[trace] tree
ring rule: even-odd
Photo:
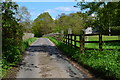
[[[15,16],[15,14],[17,14],[18,5],[14,2],[6,1],[1,3],[2,7],[2,45],[3,43],[2,47],[3,59],[5,59],[7,61],[13,63],[11,62],[15,62],[19,60],[20,60],[20,52],[19,50],[21,49],[22,39],[23,31],[22,33],[23,29],[22,31],[22,26],[19,25],[18,20]]]
[[[120,11],[120,2],[79,2],[78,4],[77,2],[77,7],[80,7],[82,10],[89,9],[86,13],[89,15],[91,15],[93,13],[97,15],[97,19],[96,17],[97,21],[96,22],[98,23],[95,23],[99,25],[97,26],[101,26],[102,30],[108,30],[109,27],[114,26],[120,26],[120,22],[119,24],[120,20],[120,13],[119,15]]]
[[[29,13],[27,8],[24,6],[23,7],[19,7],[18,10],[18,14],[16,14],[16,17],[20,20],[19,23],[23,26],[24,30],[24,32],[31,32],[30,28],[31,30],[31,22],[30,17],[31,17],[30,13]]]
[[[66,31],[64,32],[67,33],[68,29],[71,28],[74,34],[81,34],[79,33],[83,30],[82,29],[89,27],[87,26],[91,27],[87,24],[90,23],[90,19],[86,14],[79,12],[75,13],[72,13],[68,15],[63,14],[59,15],[58,19],[56,21],[56,28],[55,26],[56,30],[60,31],[62,30]]]
[[[51,33],[53,31],[54,23],[53,19],[52,18],[49,14],[50,13],[46,12],[41,14],[34,20],[32,28],[33,32],[36,36],[42,36],[40,35]]]

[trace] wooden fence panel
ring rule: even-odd
[[[99,50],[102,51],[102,34],[99,34]]]
[[[64,36],[64,41],[65,39],[64,43],[72,47],[73,46],[75,48],[79,48],[82,54],[83,53],[84,53],[85,50],[98,50],[98,49],[86,48],[85,47],[85,43],[99,43],[99,49],[101,51],[103,50],[102,46],[104,46],[101,44],[106,43],[111,43],[116,42],[120,42],[120,40],[114,40],[106,41],[102,41],[102,34],[89,34],[77,35],[73,34],[69,34]],[[85,41],[85,36],[94,36],[95,35],[99,35],[99,41]],[[80,44],[80,47],[77,47],[77,42],[81,43]],[[109,50],[114,50],[112,49],[106,49]],[[78,37],[79,39],[80,40],[77,39]],[[118,50],[120,50],[119,48]],[[73,43],[75,44],[72,44]]]

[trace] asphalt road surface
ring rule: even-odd
[[[38,38],[26,51],[25,53],[27,54],[26,56],[20,65],[20,68],[17,74],[16,78],[84,78],[84,75],[76,68],[69,63],[70,62],[66,60],[63,55],[59,54],[61,53],[58,49],[49,39],[45,38]]]

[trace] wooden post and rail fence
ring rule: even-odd
[[[78,35],[74,34],[66,34],[68,35],[59,34],[61,35],[58,34],[56,38],[59,38],[59,40],[61,40],[61,41],[70,46],[76,48],[79,48],[81,52],[82,53],[84,53],[85,50],[94,50],[96,49],[90,48],[85,48],[85,44],[88,43],[98,43],[99,44],[99,48],[98,48],[101,52],[103,49],[102,45],[103,47],[103,43],[120,43],[120,40],[115,40],[103,41],[102,38],[103,34],[99,34],[101,33],[97,34],[82,34]],[[86,41],[85,39],[87,35],[88,37],[91,36],[99,36],[98,40],[99,39],[100,40],[96,41]],[[120,34],[116,34],[116,36],[120,36]],[[62,35],[62,38],[60,39],[60,36]],[[79,47],[77,45],[77,43],[79,43]],[[112,49],[107,49],[110,50],[114,50]],[[78,38],[79,36],[79,40]],[[118,50],[120,50],[119,48]]]
[[[84,53],[85,50],[94,50],[91,48],[85,48],[85,43],[98,43],[99,45],[99,50],[102,51],[103,50],[102,45],[103,47],[103,43],[120,43],[120,40],[115,40],[103,41],[102,38],[102,34],[87,34],[79,35],[71,34],[67,34],[69,35],[64,35],[64,36],[63,40],[64,38],[63,42],[68,45],[71,46],[75,47],[76,48],[80,48],[81,53]],[[97,36],[95,35],[99,36],[98,40],[99,38],[99,41],[85,41],[85,37],[88,36]],[[78,47],[76,43],[79,43],[80,45],[80,47]],[[79,40],[76,39],[79,37]],[[111,49],[110,49],[108,50],[113,50]],[[120,36],[120,35],[119,34],[119,36]],[[73,45],[73,43],[74,43],[74,44]]]

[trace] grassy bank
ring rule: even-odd
[[[110,78],[115,79],[120,78],[120,51],[108,51],[110,50],[103,51],[99,52],[101,51],[91,50],[93,51],[87,51],[83,54],[80,53],[78,49],[72,48],[71,50],[71,47],[51,37],[48,37],[51,41],[55,43],[64,53],[66,55],[70,57],[80,63],[93,72],[97,74],[95,75],[97,75],[103,78]]]
[[[0,77],[3,77],[6,73],[8,70],[12,68],[12,66],[16,65],[17,63],[19,63],[19,62],[21,59],[18,59],[19,60],[11,63],[7,62],[5,59],[3,59],[0,61],[0,67],[1,69],[0,69]],[[22,52],[24,52],[27,47],[33,42],[34,42],[37,38],[34,37],[34,38],[30,38],[30,39],[25,40],[22,43],[21,49],[18,49],[18,48],[13,48],[14,49],[12,53],[19,53],[19,54],[15,55],[17,58],[21,58],[22,55]],[[17,51],[17,52],[16,51]],[[14,56],[14,55],[13,55]]]

